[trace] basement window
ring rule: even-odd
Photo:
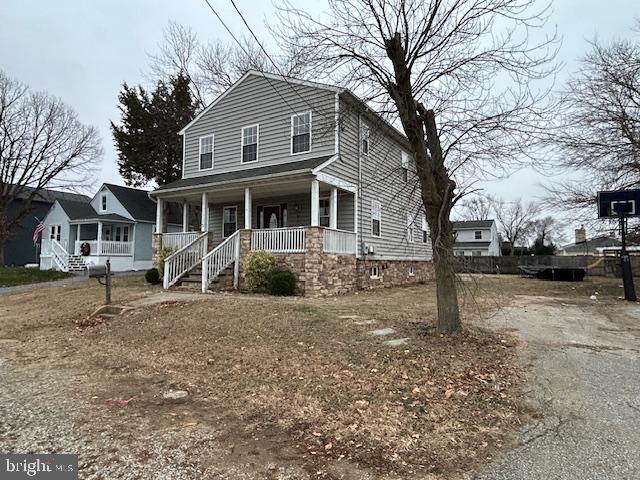
[[[370,269],[370,278],[373,279],[379,279],[379,267],[377,266],[372,266]]]

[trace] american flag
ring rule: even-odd
[[[45,227],[42,221],[40,221],[35,228],[33,234],[32,238],[34,245],[36,245],[41,232],[43,231]]]

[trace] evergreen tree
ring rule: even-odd
[[[171,78],[169,82],[159,81],[153,92],[148,92],[141,86],[130,88],[125,83],[118,97],[121,116],[121,124],[117,125],[111,122],[112,133],[118,154],[119,171],[127,184],[134,186],[143,186],[152,180],[161,185],[180,179],[182,164],[182,138],[177,133],[195,117],[196,106],[189,91],[189,80],[183,74]]]

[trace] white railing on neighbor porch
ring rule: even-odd
[[[356,234],[353,232],[326,228],[324,230],[323,251],[327,253],[342,254],[355,254],[356,250]]]
[[[196,240],[202,233],[194,230],[193,232],[186,232],[164,233],[162,235],[162,248],[168,247],[169,248],[180,249]]]
[[[192,242],[186,245],[165,259],[164,266],[163,287],[166,289],[177,282],[179,278],[201,262],[204,256],[207,252],[208,234],[206,231],[195,238]]]
[[[90,255],[95,256],[103,255],[114,256],[129,256],[132,254],[133,242],[109,241],[104,240],[100,242],[96,240],[75,240],[75,248],[74,251],[76,256],[81,254],[80,248],[83,243],[88,243],[90,247]]]
[[[65,248],[57,241],[51,238],[49,247],[51,255],[59,270],[66,272],[70,271],[69,270],[69,255]]]
[[[233,282],[233,286],[237,289],[238,283],[240,247],[239,236],[239,231],[236,231],[210,252],[204,256],[202,263],[202,292],[206,293],[210,284],[217,276],[234,262],[235,262]]]
[[[280,228],[253,230],[251,234],[251,249],[268,251],[278,253],[299,253],[305,251],[305,227],[289,227],[285,228]]]

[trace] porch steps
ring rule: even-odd
[[[200,292],[202,287],[202,272],[201,265],[198,265],[179,280],[174,287],[176,290],[185,291],[195,291]],[[224,291],[233,289],[233,265],[232,265],[223,271],[210,283],[209,288],[210,291]]]
[[[69,272],[84,272],[87,267],[85,262],[82,256],[78,255],[69,255],[68,262]]]

